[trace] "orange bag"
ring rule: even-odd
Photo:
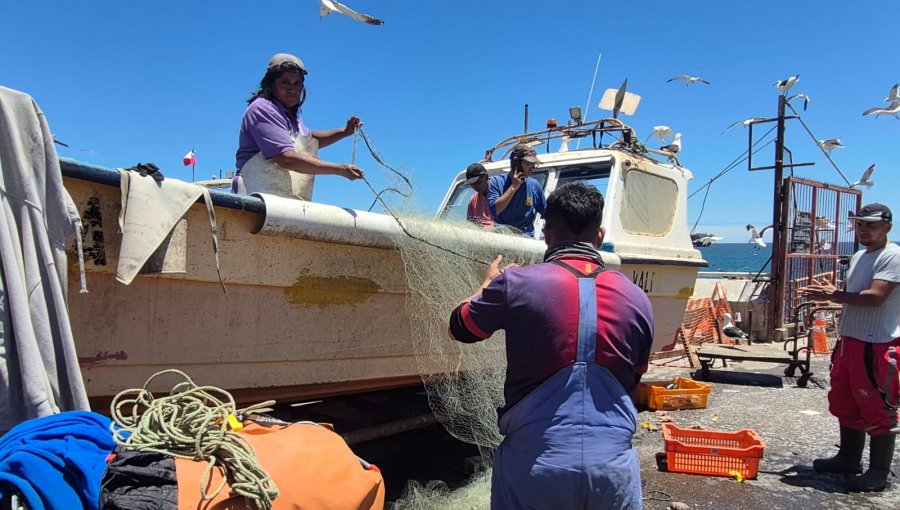
[[[383,510],[385,493],[383,478],[377,469],[365,469],[346,443],[339,435],[325,427],[310,423],[296,423],[289,426],[263,426],[248,422],[240,432],[253,448],[260,464],[275,482],[280,494],[273,502],[273,510]],[[178,508],[196,510],[241,510],[247,508],[245,497],[230,495],[227,487],[213,500],[205,502],[201,499],[200,482],[207,463],[176,458],[176,471],[178,482]],[[218,487],[222,479],[220,470],[213,469],[207,488]]]

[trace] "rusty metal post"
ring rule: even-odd
[[[783,246],[785,224],[782,217],[782,194],[784,162],[785,107],[787,99],[783,93],[779,96],[778,109],[777,132],[775,147],[775,165],[772,230],[773,234],[770,280],[767,308],[767,333],[770,341],[780,340],[776,336],[775,331],[783,326],[783,301],[783,293],[784,289]]]

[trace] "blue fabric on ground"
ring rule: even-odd
[[[13,428],[0,439],[0,497],[11,488],[20,493],[30,510],[52,510],[97,509],[99,505],[100,482],[106,466],[106,459],[115,447],[110,427],[111,419],[98,414],[82,411],[72,411],[26,421]]]

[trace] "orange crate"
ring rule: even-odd
[[[639,383],[635,392],[635,403],[645,405],[650,409],[657,410],[700,409],[707,407],[707,400],[712,388],[709,385],[681,376],[669,381],[651,381]],[[675,383],[676,388],[670,390],[665,387]]]
[[[670,423],[663,423],[662,428],[669,471],[718,476],[732,476],[731,472],[736,471],[746,478],[756,478],[760,460],[764,456],[765,442],[755,431],[747,429],[731,432],[707,430],[682,429]]]

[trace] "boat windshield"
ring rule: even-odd
[[[579,182],[596,187],[605,197],[607,192],[607,188],[611,169],[612,167],[611,163],[606,162],[589,165],[583,165],[567,167],[561,167],[558,171],[558,180],[556,188],[572,182]]]
[[[454,190],[449,200],[447,205],[440,215],[442,219],[460,220],[465,221],[467,218],[467,209],[469,201],[475,192],[473,188],[469,185],[459,184]],[[537,180],[543,190],[544,189],[548,178],[548,173],[545,171],[536,171],[529,177]]]

